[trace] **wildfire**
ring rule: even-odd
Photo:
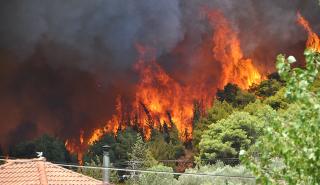
[[[138,108],[140,106],[143,110],[145,114],[140,114],[140,120],[138,121],[143,123],[141,126],[145,129],[147,138],[149,137],[150,132],[150,128],[155,128],[164,124],[164,123],[175,124],[183,138],[188,137],[184,134],[192,133],[191,119],[193,115],[193,104],[192,100],[196,97],[190,92],[188,88],[181,85],[175,80],[169,76],[155,60],[153,57],[149,58],[151,49],[145,48],[138,44],[137,48],[140,55],[138,61],[135,66],[135,70],[140,74],[140,80],[137,86],[137,91],[135,99],[134,106]]]
[[[154,55],[155,49],[137,44],[136,46],[139,56],[134,68],[140,76],[140,80],[136,86],[135,100],[132,104],[133,112],[129,115],[132,117],[137,116],[135,120],[144,131],[146,139],[150,136],[150,128],[156,128],[166,123],[170,123],[175,124],[183,138],[191,139],[192,127],[193,108],[194,100],[199,100],[204,99],[208,102],[205,106],[207,107],[211,105],[211,99],[213,95],[210,91],[213,87],[208,87],[206,92],[198,91],[203,84],[199,84],[181,85],[173,78],[168,75],[165,71],[157,62]],[[220,11],[205,11],[211,26],[215,28],[211,38],[214,47],[211,50],[212,59],[211,62],[219,62],[222,67],[221,83],[217,87],[222,87],[228,83],[234,83],[242,88],[246,89],[254,83],[261,81],[263,77],[255,67],[251,59],[245,59],[239,43],[238,34],[233,30],[227,20]],[[117,113],[113,116],[112,120],[108,121],[105,128],[101,129],[95,129],[89,141],[91,143],[98,139],[106,132],[111,131],[116,132],[119,126],[122,127],[129,124],[121,124],[122,116],[121,103],[118,99],[116,104]],[[128,125],[136,124],[132,122]]]
[[[213,33],[205,43],[211,43],[208,45],[204,44],[199,48],[199,52],[194,53],[196,59],[203,63],[201,67],[206,69],[200,69],[193,75],[196,80],[188,83],[181,83],[167,73],[157,61],[155,56],[156,48],[152,48],[138,44],[135,46],[139,55],[133,68],[137,73],[140,79],[136,85],[136,89],[132,103],[125,102],[129,105],[130,110],[124,108],[121,96],[116,99],[116,111],[112,118],[106,122],[102,128],[95,128],[90,137],[83,142],[83,138],[84,132],[80,132],[80,144],[81,146],[93,143],[103,136],[103,134],[112,132],[116,134],[118,130],[120,130],[128,126],[138,126],[142,131],[147,139],[150,137],[151,129],[160,127],[166,124],[170,127],[174,124],[177,128],[182,140],[188,140],[192,139],[192,123],[195,101],[200,101],[205,109],[212,105],[212,100],[218,87],[221,88],[228,83],[232,83],[236,84],[242,88],[246,89],[253,84],[261,81],[263,77],[250,59],[245,58],[240,46],[240,42],[238,36],[221,12],[217,11],[209,11],[205,10],[206,17],[213,29]],[[220,66],[221,70],[220,75],[214,76],[212,71],[217,70],[207,69],[209,66]],[[67,140],[66,145],[69,151],[78,151],[82,147],[76,147]],[[219,83],[212,83],[210,84],[203,82],[218,76]],[[205,52],[210,54],[204,55]]]
[[[77,154],[77,157],[79,164],[83,165],[83,149],[87,146],[84,142],[84,132],[85,131],[81,130],[79,136],[79,143],[75,140],[68,140],[68,138],[65,142],[66,149],[71,153],[73,154]]]
[[[308,33],[308,38],[306,44],[306,48],[312,49],[318,51],[316,52],[320,52],[320,39],[318,35],[314,32],[310,26],[308,21],[298,12],[297,15],[297,21]]]
[[[240,41],[237,33],[233,30],[231,26],[227,20],[220,11],[205,11],[210,23],[215,29],[212,38],[212,42],[214,43],[214,47],[212,49],[213,56],[221,65],[223,70],[222,71],[221,85],[223,86],[230,82],[236,84],[240,87],[244,89],[248,89],[252,84],[260,82],[262,78],[262,76],[257,69],[253,64],[252,59],[245,59],[240,46]]]

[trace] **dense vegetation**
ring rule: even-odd
[[[295,58],[291,56],[286,58],[282,55],[277,56],[277,66],[280,76],[287,82],[285,96],[292,101],[286,110],[281,111],[269,118],[269,122],[265,127],[263,135],[255,144],[244,156],[244,162],[249,168],[253,170],[263,184],[277,184],[281,181],[285,181],[289,184],[319,184],[320,180],[320,141],[319,137],[320,131],[320,93],[318,88],[319,80],[318,71],[320,63],[320,54],[307,49],[304,54],[306,58],[306,65],[304,69],[298,68],[291,69],[291,64],[295,62]]]
[[[45,135],[42,136],[33,140],[27,141],[22,142],[10,148],[9,149],[9,155],[10,157],[21,158],[33,158],[37,157],[37,152],[43,152],[43,156],[45,156],[47,160],[62,163],[76,161],[76,156],[74,156],[70,155],[65,146],[62,140],[59,139],[45,134]]]
[[[194,107],[193,132],[192,141],[182,142],[177,129],[174,125],[165,123],[161,128],[151,130],[151,138],[147,140],[138,128],[128,128],[120,130],[116,135],[110,133],[105,135],[98,141],[90,145],[84,156],[84,165],[101,166],[102,156],[102,146],[106,144],[111,145],[110,154],[111,162],[114,167],[172,172],[205,173],[218,176],[203,177],[199,176],[163,174],[112,172],[112,181],[116,183],[137,184],[227,184],[255,184],[256,179],[261,184],[319,184],[320,180],[320,93],[320,81],[318,73],[320,62],[320,54],[307,50],[305,54],[306,58],[306,65],[303,69],[297,68],[291,70],[291,64],[296,60],[291,56],[287,58],[282,55],[278,55],[277,62],[278,73],[273,73],[265,80],[258,84],[253,85],[249,90],[243,90],[234,84],[228,84],[222,89],[217,91],[213,106],[204,113],[199,112],[196,102]],[[69,162],[75,159],[67,153],[62,141],[56,138],[45,135],[34,140],[20,143],[10,149],[9,155],[15,157],[35,157],[35,151],[42,151],[49,161]],[[80,172],[100,179],[102,172],[83,168]],[[239,178],[230,178],[224,176],[239,176]]]

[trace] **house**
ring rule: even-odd
[[[103,182],[95,179],[62,167],[52,163],[46,161],[44,157],[32,159],[26,159],[6,160],[6,164],[0,165],[0,184],[3,185],[49,185],[102,185]]]

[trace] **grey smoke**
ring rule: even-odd
[[[47,132],[63,137],[78,137],[79,132],[76,128],[85,130],[85,136],[90,135],[91,128],[101,126],[114,113],[115,97],[120,94],[124,94],[129,97],[135,92],[134,85],[137,80],[137,75],[130,69],[138,56],[134,44],[139,43],[156,49],[158,61],[171,76],[186,84],[193,80],[197,81],[202,69],[196,70],[201,61],[196,61],[193,56],[194,52],[203,42],[208,40],[214,30],[209,26],[200,10],[204,7],[221,10],[231,23],[232,27],[239,34],[244,54],[254,59],[255,64],[262,69],[274,70],[274,60],[276,55],[281,52],[290,55],[302,55],[305,40],[307,36],[304,30],[296,24],[296,13],[298,9],[310,22],[315,31],[320,32],[319,18],[320,10],[316,0],[172,0],[5,0],[1,0],[0,5],[0,112],[1,121],[0,143],[16,137],[9,135],[15,135],[24,131],[32,122],[33,128],[24,132],[27,139],[31,134],[35,136]],[[200,79],[201,83],[214,84],[219,80],[220,68],[209,60],[212,75],[207,79]],[[184,42],[183,52],[177,55],[173,50]]]
[[[93,62],[90,58],[99,56],[112,58],[114,63],[127,63],[132,62],[135,49],[133,44],[138,43],[147,45],[150,47],[156,47],[159,52],[170,51],[182,37],[180,20],[181,16],[178,0],[141,0],[137,1],[127,0],[96,0],[92,1],[86,0],[71,0],[67,1],[61,0],[52,1],[48,0],[37,0],[25,1],[13,0],[9,1],[1,2],[0,25],[0,48],[9,48],[15,51],[19,51],[20,56],[28,56],[32,51],[39,40],[45,38],[54,42],[77,50],[84,57],[82,63]]]

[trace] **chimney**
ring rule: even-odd
[[[104,168],[108,168],[110,167],[110,163],[109,152],[110,147],[109,145],[105,145],[101,148],[103,148],[103,166]],[[103,184],[109,184],[109,169],[103,169]]]

